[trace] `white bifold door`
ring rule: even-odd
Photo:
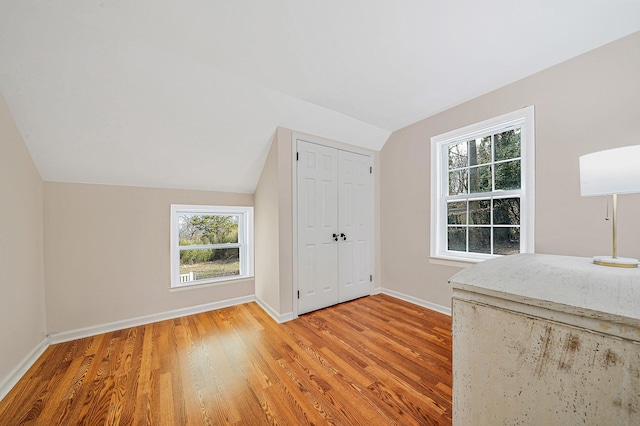
[[[299,140],[297,144],[297,278],[298,315],[304,313],[371,294],[372,278],[372,183],[372,157]]]

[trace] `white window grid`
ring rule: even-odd
[[[466,228],[482,227],[491,229],[491,253],[494,253],[493,228],[520,228],[520,252],[534,252],[534,185],[535,179],[534,108],[531,106],[517,111],[441,135],[432,138],[432,165],[431,228],[431,257],[435,259],[474,262],[490,259],[500,255],[469,252],[469,232],[466,237],[466,251],[448,250],[448,228],[462,225],[448,224],[447,203],[454,201],[467,201],[467,219]],[[451,145],[491,136],[492,150],[491,162],[470,166],[448,169],[448,150]],[[479,167],[491,165],[491,191],[449,195],[449,172]],[[516,128],[521,128],[521,156],[502,160],[495,161],[494,135]],[[495,165],[508,162],[520,159],[521,173],[521,182],[520,189],[510,190],[495,190]],[[520,224],[493,224],[493,199],[518,198],[520,202]],[[469,201],[491,200],[490,224],[469,224]],[[470,173],[467,173],[467,191],[469,188],[468,181]]]

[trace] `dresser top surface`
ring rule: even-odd
[[[455,291],[459,290],[492,296],[527,304],[542,305],[550,309],[575,313],[577,308],[636,320],[640,320],[640,268],[618,268],[595,265],[590,258],[535,254],[520,254],[498,258],[473,265],[459,272],[449,280]]]

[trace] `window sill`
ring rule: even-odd
[[[169,290],[171,292],[182,291],[182,290],[211,287],[227,284],[243,281],[253,280],[255,276],[242,276],[238,277],[234,277],[215,280],[206,281],[190,284],[174,286],[170,287]]]
[[[429,258],[429,263],[434,264],[448,266],[452,266],[456,267],[465,268],[474,264],[482,262],[488,259],[480,259],[460,258],[440,256],[433,256]]]

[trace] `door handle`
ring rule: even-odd
[[[335,241],[338,241],[338,234],[335,234],[334,232],[333,237]]]
[[[345,234],[343,232],[342,234],[341,232],[340,237],[342,237],[345,242],[346,240],[347,239]]]

